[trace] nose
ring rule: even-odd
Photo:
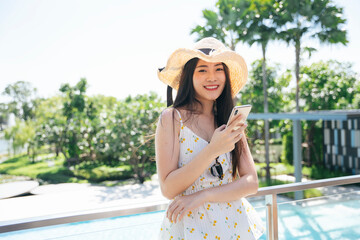
[[[216,80],[216,76],[215,71],[212,70],[208,71],[208,73],[207,80],[210,81],[215,81]]]

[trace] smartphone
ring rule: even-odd
[[[228,120],[227,125],[228,126],[233,118],[239,114],[241,114],[242,115],[241,120],[245,122],[251,110],[252,106],[253,105],[242,105],[240,106],[235,106],[232,111]]]

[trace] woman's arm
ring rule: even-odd
[[[228,128],[222,126],[215,130],[210,143],[196,156],[189,163],[178,169],[179,151],[180,145],[178,140],[180,125],[176,114],[173,113],[174,109],[166,109],[162,114],[157,127],[155,138],[155,144],[157,168],[162,194],[168,199],[172,199],[184,191],[195,182],[198,177],[207,169],[212,161],[218,156],[233,149],[235,144],[241,137],[241,133],[240,129],[234,131],[233,129],[237,124],[230,124]],[[173,121],[175,117],[177,121]]]
[[[240,158],[240,165],[238,169],[240,177],[236,180],[234,182],[216,187],[209,188],[189,195],[180,197],[175,199],[170,205],[167,212],[167,216],[169,219],[174,221],[181,220],[184,215],[188,212],[198,207],[205,202],[226,202],[240,199],[241,198],[256,193],[258,188],[258,180],[255,165],[251,154],[245,137],[242,137],[241,141],[242,141],[244,147]]]
[[[236,200],[256,193],[258,189],[258,179],[255,165],[245,136],[241,139],[243,147],[242,152],[240,158],[240,163],[238,167],[239,178],[232,182],[228,184],[223,185],[219,187],[210,188],[203,191],[204,197],[204,202],[223,202]]]

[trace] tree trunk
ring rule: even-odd
[[[264,113],[268,113],[268,108],[267,89],[267,83],[266,64],[266,45],[262,43],[262,52],[263,56],[262,67],[263,82],[264,100]],[[266,171],[266,179],[269,183],[270,181],[270,168],[269,149],[269,120],[266,119],[265,122],[264,139],[265,137],[265,153]]]
[[[56,157],[59,157],[60,147],[59,148],[58,144],[55,143],[55,147]]]
[[[300,44],[300,39],[297,39],[295,44],[296,56],[295,74],[296,76],[296,112],[300,112],[299,101],[299,89],[300,71],[300,49],[301,51]]]
[[[31,159],[33,164],[34,162],[35,164],[35,159],[31,156],[30,151],[30,144],[28,144],[27,149],[27,157],[28,155]]]

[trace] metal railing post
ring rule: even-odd
[[[276,194],[272,194],[270,195],[266,195],[265,198],[265,202],[267,210],[266,213],[267,225],[266,230],[267,228],[267,240],[278,240],[278,220],[277,201]]]
[[[299,120],[293,120],[293,157],[294,173],[296,181],[297,182],[301,182],[302,180],[302,139],[301,121]],[[296,191],[295,194],[295,200],[298,200],[303,199],[303,191]]]

